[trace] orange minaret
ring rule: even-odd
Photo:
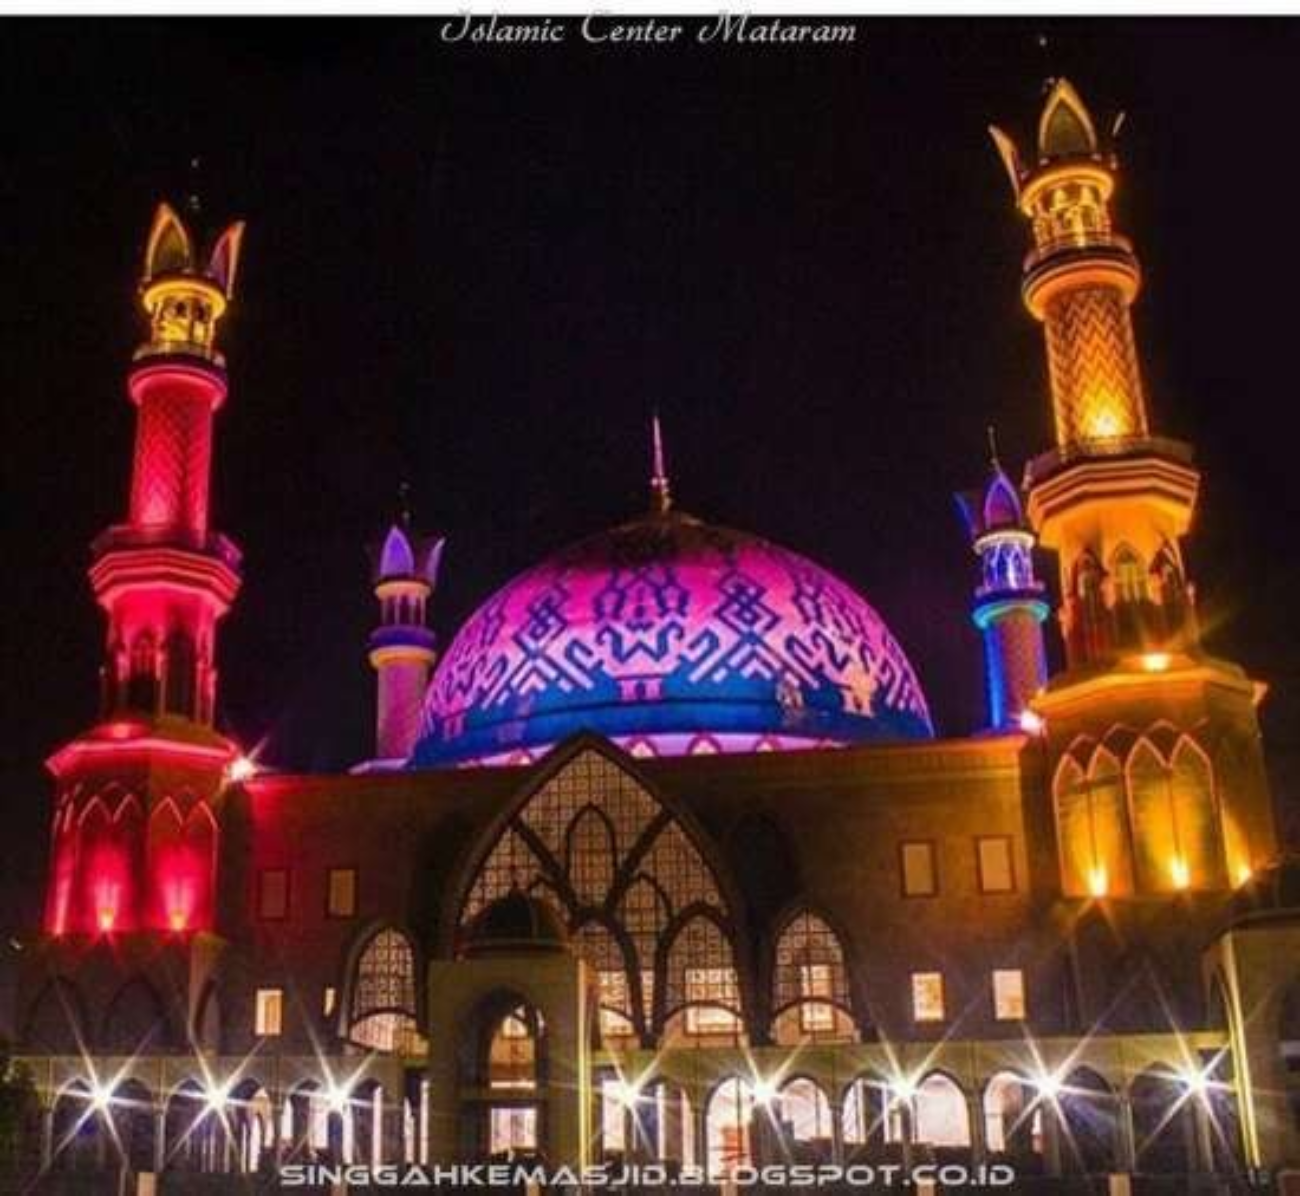
[[[1009,174],[1018,208],[1032,226],[1033,246],[1024,262],[1022,292],[1026,308],[1044,327],[1057,447],[1031,463],[1026,475],[1030,515],[1043,546],[1060,554],[1061,616],[1069,667],[1091,666],[1139,653],[1195,650],[1198,638],[1180,544],[1191,523],[1199,482],[1188,445],[1152,436],[1130,310],[1142,279],[1131,243],[1115,231],[1110,205],[1117,183],[1117,160],[1104,144],[1084,103],[1067,80],[1053,83],[1039,119],[1035,160],[1027,165],[1007,133],[990,130]]]

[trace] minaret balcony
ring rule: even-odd
[[[1031,459],[1025,467],[1025,487],[1030,488],[1075,463],[1100,459],[1139,457],[1154,457],[1188,466],[1192,465],[1194,458],[1192,446],[1186,442],[1159,436],[1118,436],[1083,440],[1060,446]]]
[[[242,552],[231,539],[220,533],[209,531],[200,531],[182,526],[121,524],[109,528],[96,537],[91,546],[92,554],[97,560],[110,553],[141,548],[163,548],[178,549],[213,558],[233,572],[238,572],[242,559]]]

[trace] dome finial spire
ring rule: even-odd
[[[657,409],[652,416],[652,474],[651,478],[652,510],[659,515],[666,514],[671,508],[672,503],[669,479],[666,472],[661,424]]]

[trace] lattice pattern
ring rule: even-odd
[[[832,1004],[847,1011],[850,1006],[850,993],[843,949],[838,937],[822,918],[810,912],[801,912],[787,923],[777,942],[773,980],[774,1010],[779,1011],[798,1002],[810,1000]]]
[[[197,530],[206,529],[211,447],[211,405],[206,398],[196,395],[154,396],[146,397],[139,411],[131,503],[131,522],[155,526],[181,526]]]
[[[392,928],[377,933],[365,947],[357,963],[353,979],[348,1034],[348,1039],[376,1050],[409,1052],[417,1046],[415,959],[411,945],[404,935]]]
[[[1129,312],[1121,293],[1114,288],[1088,287],[1066,292],[1050,304],[1045,324],[1051,382],[1055,407],[1058,444],[1066,445],[1105,438],[1145,436],[1147,431],[1143,392]]]
[[[808,560],[761,540],[680,517],[629,524],[571,548],[521,576],[480,607],[449,647],[429,689],[417,761],[429,764],[499,755],[505,751],[542,747],[581,727],[623,737],[652,734],[661,745],[701,733],[791,736],[802,740],[838,742],[931,735],[924,695],[907,659],[877,613],[853,590]]]
[[[739,1014],[740,1007],[728,912],[711,869],[684,831],[632,777],[599,752],[584,752],[568,763],[522,806],[490,852],[473,883],[461,914],[462,929],[487,905],[518,887],[555,904],[574,932],[574,945],[599,977],[606,1007],[639,1028],[651,1028],[651,996],[658,989],[666,994],[665,1018],[688,1003],[686,972],[720,968],[728,975],[726,1006]],[[708,910],[718,921],[695,916],[675,935],[670,950],[665,940],[675,918],[687,911]],[[661,955],[668,960],[666,977],[655,974]],[[532,835],[539,847],[530,847],[524,836]],[[626,937],[626,949],[611,927]]]

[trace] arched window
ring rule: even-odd
[[[777,940],[773,974],[773,1009],[776,1041],[783,1045],[794,1045],[801,1041],[846,1040],[854,1036],[848,979],[843,949],[837,935],[823,919],[808,911],[802,911],[788,921]]]
[[[825,1092],[813,1079],[797,1076],[782,1085],[775,1102],[779,1126],[786,1141],[792,1144],[821,1144],[829,1155],[832,1138],[832,1120],[830,1106]]]
[[[917,1085],[913,1102],[914,1138],[916,1142],[936,1147],[970,1147],[971,1139],[969,1113],[964,1093],[953,1079],[939,1072],[933,1072]]]
[[[707,1165],[711,1177],[725,1177],[732,1174],[739,1168],[752,1165],[752,1128],[754,1113],[754,1096],[751,1086],[739,1078],[733,1077],[722,1081],[712,1092],[706,1110],[706,1141]]]
[[[1130,893],[1133,886],[1131,853],[1121,771],[1117,758],[1105,748],[1094,750],[1086,773],[1072,756],[1065,757],[1058,768],[1054,786],[1064,894],[1075,897],[1096,897]]]
[[[1041,1154],[1043,1149],[1043,1104],[1036,1090],[1020,1076],[1011,1072],[1001,1072],[992,1077],[984,1089],[983,1106],[986,1145],[989,1151],[1016,1157]]]
[[[1129,545],[1121,545],[1114,554],[1111,573],[1114,599],[1117,643],[1122,648],[1138,647],[1143,643],[1144,609],[1148,596],[1146,569],[1140,556]]]
[[[1218,887],[1223,883],[1223,854],[1217,825],[1211,768],[1203,752],[1190,740],[1182,736],[1174,750],[1172,762],[1168,767],[1149,739],[1142,739],[1132,752],[1126,769],[1140,877],[1145,890],[1159,892]]]
[[[553,903],[573,933],[577,950],[598,976],[605,1033],[648,1035],[660,1033],[668,1020],[689,1007],[697,1011],[685,1018],[687,1034],[720,1033],[724,1018],[733,1037],[741,1031],[740,985],[733,948],[734,927],[715,875],[693,840],[668,810],[633,777],[602,753],[586,748],[567,762],[522,803],[478,868],[461,908],[459,922],[462,932],[484,907],[517,888]]]
[[[357,960],[352,980],[346,1037],[354,1043],[381,1052],[422,1054],[426,1045],[418,1033],[416,1013],[415,956],[409,940],[398,930],[387,928],[377,932],[369,939]]]

